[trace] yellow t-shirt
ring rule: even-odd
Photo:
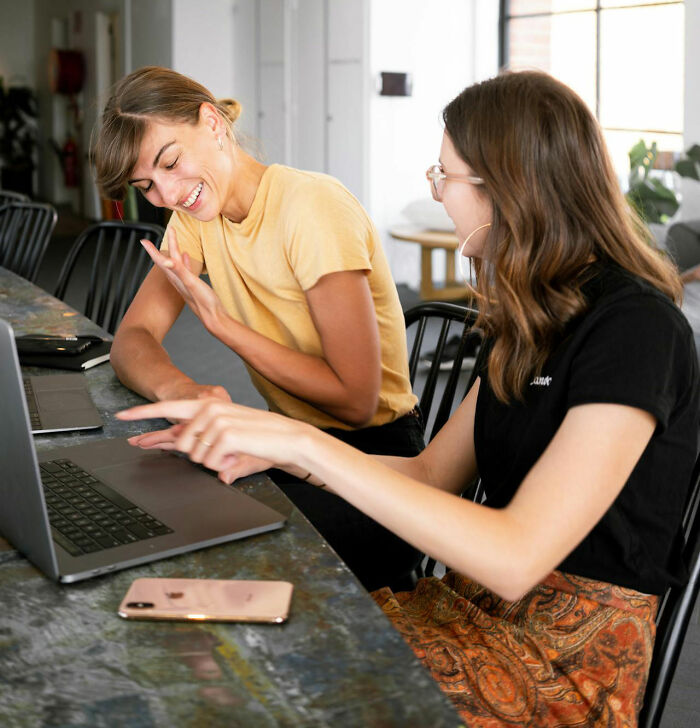
[[[340,182],[324,174],[296,170],[282,165],[271,165],[265,170],[248,215],[241,223],[233,223],[221,215],[209,222],[201,222],[186,214],[173,213],[168,227],[175,229],[180,249],[203,263],[213,288],[231,317],[288,348],[316,356],[323,357],[321,340],[312,320],[304,291],[313,287],[322,276],[335,272],[353,270],[367,271],[378,324],[381,348],[381,388],[377,410],[369,425],[381,425],[392,421],[412,410],[416,402],[409,380],[404,320],[397,292],[377,232],[362,206]],[[254,385],[267,402],[270,409],[323,428],[351,428],[305,401],[295,397],[247,367]]]

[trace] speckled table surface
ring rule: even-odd
[[[72,585],[54,584],[0,537],[0,725],[4,728],[43,726],[54,728],[149,728],[157,726],[334,726],[459,726],[460,720],[445,697],[349,570],[304,518],[264,474],[247,478],[239,488],[290,516],[284,529]],[[127,622],[117,617],[117,608],[132,579],[146,576],[270,579],[291,580],[295,587],[289,621],[283,625]],[[0,317],[10,321],[16,332],[99,333],[100,329],[41,290],[0,268]],[[145,423],[119,423],[111,416],[116,410],[143,400],[120,385],[108,363],[86,371],[91,393],[106,422],[101,432],[37,436],[37,450],[137,432]]]

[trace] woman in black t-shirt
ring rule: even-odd
[[[427,171],[434,197],[443,203],[463,242],[460,253],[474,260],[478,282],[475,291],[485,336],[478,379],[452,418],[421,454],[413,458],[371,458],[304,424],[277,415],[213,401],[163,402],[129,410],[122,418],[165,417],[185,419],[176,432],[177,446],[194,460],[223,473],[241,452],[264,458],[318,486],[328,488],[452,569],[443,579],[421,579],[413,591],[395,594],[384,588],[373,595],[452,700],[469,726],[526,725],[635,725],[652,652],[657,595],[686,577],[677,550],[681,511],[695,455],[698,426],[698,372],[691,331],[676,305],[682,287],[676,270],[646,242],[646,234],[624,202],[596,120],[572,90],[543,73],[508,73],[466,89],[444,109],[445,131],[438,165]],[[477,474],[482,478],[487,499],[481,505],[458,497]]]

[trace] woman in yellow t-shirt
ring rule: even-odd
[[[145,67],[121,79],[107,103],[92,152],[99,187],[106,198],[122,199],[129,184],[137,188],[153,205],[174,210],[161,252],[148,242],[143,243],[154,264],[116,332],[111,361],[122,383],[152,400],[216,397],[229,401],[229,393],[220,386],[195,382],[173,364],[161,343],[186,303],[209,331],[243,359],[254,384],[273,411],[310,423],[365,451],[378,454],[414,456],[423,448],[422,430],[410,384],[402,310],[378,234],[360,203],[334,178],[278,165],[265,166],[242,150],[232,128],[241,107],[235,101],[218,101],[199,83],[167,68]],[[337,497],[277,471],[272,476],[370,589],[410,573],[420,556],[417,551]],[[230,480],[270,468],[270,461],[242,454],[221,477]],[[131,439],[140,447],[173,447],[172,432],[154,432]],[[199,277],[207,273],[211,287]]]

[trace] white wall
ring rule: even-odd
[[[218,98],[236,96],[233,80],[233,65],[234,57],[232,45],[234,34],[234,0],[206,0],[206,2],[192,2],[192,0],[172,0],[172,68],[177,71],[193,78],[205,86]]]
[[[124,0],[124,19],[131,31],[131,38],[125,32],[124,45],[126,56],[124,60],[124,73],[128,73],[141,67],[151,65],[171,66],[173,62],[173,14],[171,10],[171,0]]]
[[[232,89],[230,94],[241,103],[242,109],[237,125],[238,130],[249,136],[254,145],[258,127],[258,76],[257,59],[258,55],[257,42],[257,0],[235,0],[234,5],[233,34],[231,40],[232,74]]]
[[[429,165],[437,163],[442,136],[441,113],[443,107],[466,86],[497,72],[497,45],[498,3],[487,0],[434,0],[429,3],[419,0],[374,0],[370,6],[370,67],[374,79],[382,71],[409,72],[413,78],[413,92],[411,97],[387,97],[373,93],[370,102],[370,174],[369,212],[380,231],[396,282],[405,282],[417,287],[420,267],[418,246],[399,242],[389,237],[388,228],[405,221],[400,212],[410,201],[431,198],[424,172]],[[441,253],[436,252],[434,264],[439,271],[438,257]]]
[[[700,0],[686,0],[685,5],[685,88],[684,111],[684,149],[688,148],[694,144],[700,144],[700,44],[697,39],[700,32]],[[683,180],[683,198],[681,210],[681,219],[700,219],[700,182],[692,180]]]
[[[328,121],[327,117],[328,107],[326,96],[327,58],[329,41],[326,37],[325,26],[330,22],[325,16],[324,0],[304,0],[298,4],[295,28],[295,54],[292,59],[293,70],[292,109],[292,124],[291,135],[294,154],[292,164],[304,169],[325,171],[327,163],[325,145],[318,142],[325,138]],[[338,58],[341,51],[337,43],[332,43]],[[303,76],[299,78],[298,69],[304,69]]]

